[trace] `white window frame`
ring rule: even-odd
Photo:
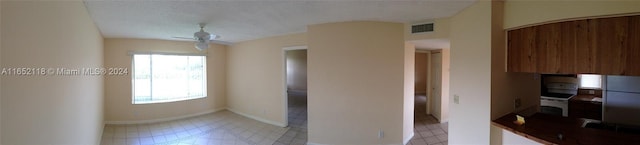
[[[129,55],[131,55],[132,62],[131,67],[132,72],[131,76],[132,86],[132,95],[131,99],[132,104],[150,104],[161,103],[176,102],[181,101],[198,99],[207,97],[207,87],[208,83],[207,78],[207,56],[204,54],[197,54],[175,53],[171,53],[149,52],[129,52]],[[136,101],[136,89],[135,91],[136,83],[135,84],[136,76],[135,55],[154,55],[177,56],[199,56],[203,57],[203,74],[202,78],[203,82],[203,96],[190,96],[182,97],[174,99],[159,100],[143,101]],[[150,67],[152,67],[153,60],[150,57]],[[153,98],[153,88],[150,88],[152,98]],[[153,81],[153,77],[151,77],[151,82]],[[149,86],[151,87],[153,84],[152,82]],[[152,74],[154,72],[149,72]]]

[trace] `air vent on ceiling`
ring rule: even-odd
[[[429,32],[433,32],[434,30],[434,23],[426,23],[424,24],[416,24],[412,25],[411,33],[418,33]]]

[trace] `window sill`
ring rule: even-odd
[[[144,101],[134,102],[131,104],[136,105],[153,104],[169,103],[173,102],[177,102],[189,100],[193,100],[198,99],[205,98],[208,96],[199,96],[201,97],[184,98],[177,99],[165,100],[158,100]]]

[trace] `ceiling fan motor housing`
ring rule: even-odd
[[[194,38],[199,41],[203,40],[207,40],[207,41],[211,39],[211,35],[209,33],[205,32],[202,29],[198,32],[194,33]]]

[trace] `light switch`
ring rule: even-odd
[[[454,95],[454,102],[455,104],[459,104],[459,96],[458,95]]]

